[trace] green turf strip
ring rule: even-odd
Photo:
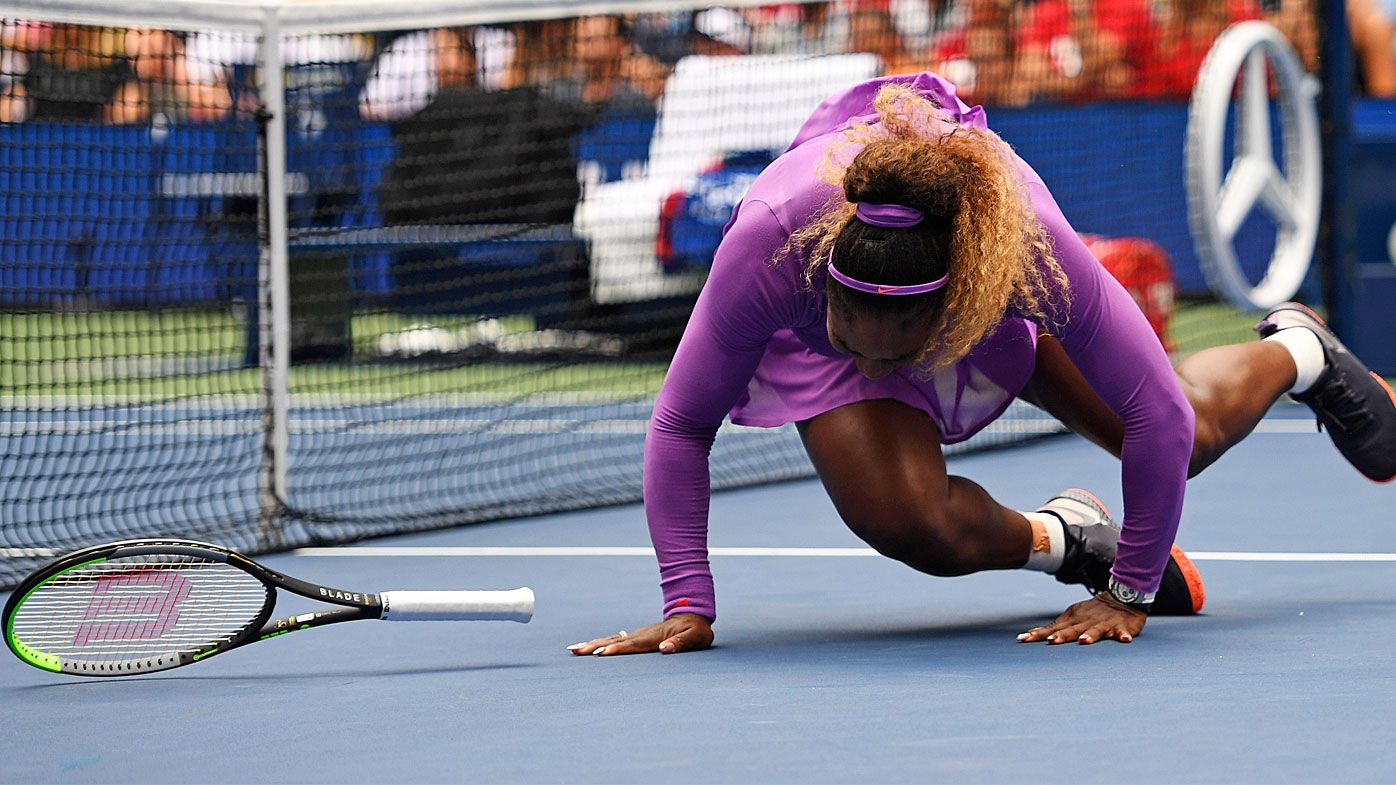
[[[1227,305],[1216,303],[1180,305],[1169,323],[1168,335],[1174,345],[1174,354],[1180,357],[1210,347],[1239,343],[1247,343],[1258,340],[1253,328],[1263,315],[1256,312],[1239,310]]]
[[[244,320],[224,311],[170,310],[0,314],[0,388],[7,399],[98,396],[133,402],[204,396],[257,395],[261,382],[258,368],[240,368],[249,331]],[[416,361],[325,363],[292,367],[292,395],[347,395],[380,398],[457,393],[516,395],[544,392],[615,394],[624,397],[650,395],[658,390],[666,366],[661,363],[596,362],[576,364],[519,362],[452,365]],[[1257,314],[1210,303],[1179,305],[1168,334],[1179,357],[1213,346],[1254,341]],[[422,318],[391,314],[355,315],[350,326],[356,356],[374,356],[379,337],[421,325]],[[429,326],[449,331],[466,330],[478,320],[469,316],[432,316]],[[530,329],[528,317],[510,317],[499,321],[508,333]]]
[[[133,402],[204,396],[255,395],[262,384],[258,368],[241,368],[248,332],[245,322],[227,313],[202,311],[0,314],[0,387],[7,398],[82,396],[114,397]],[[659,363],[593,363],[575,364],[528,362],[461,364],[404,361],[327,363],[295,366],[291,371],[292,394],[345,395],[392,398],[447,393],[522,395],[538,392],[585,392],[637,396],[656,393],[666,367]],[[418,326],[420,321],[402,315],[355,316],[351,324],[356,356],[373,356],[379,336]],[[455,331],[477,322],[473,317],[432,317],[431,327]],[[501,319],[505,332],[528,330],[530,319]]]

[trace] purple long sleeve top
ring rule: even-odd
[[[950,85],[930,73],[873,80],[830,98],[808,121],[789,150],[759,177],[734,213],[655,405],[645,447],[644,490],[647,519],[659,562],[665,616],[686,612],[716,619],[715,592],[706,549],[710,487],[708,456],[717,430],[729,412],[737,422],[768,426],[805,418],[855,400],[892,397],[919,406],[938,421],[944,441],[958,441],[986,423],[981,417],[959,434],[942,386],[918,391],[914,369],[902,369],[879,381],[858,376],[851,359],[834,351],[827,338],[822,278],[811,288],[802,283],[803,259],[772,261],[793,230],[814,217],[838,190],[818,179],[815,167],[848,118],[869,116],[876,88],[890,79],[908,82],[946,107],[953,121],[984,128],[983,113],[958,101]],[[1034,208],[1051,238],[1071,288],[1069,314],[1052,331],[1097,394],[1123,420],[1122,479],[1125,513],[1113,574],[1124,585],[1147,591],[1157,590],[1179,524],[1195,418],[1159,341],[1128,293],[1088,251],[1035,171],[1019,162]],[[1002,328],[985,338],[959,370],[960,398],[977,373],[981,387],[1001,392],[987,419],[1000,413],[1032,373],[1034,332]],[[783,408],[754,414],[761,396],[771,397],[769,380],[781,380]]]

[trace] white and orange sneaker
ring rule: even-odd
[[[1065,531],[1065,548],[1062,565],[1053,575],[1062,583],[1083,585],[1093,594],[1109,591],[1110,574],[1116,554],[1120,529],[1102,502],[1087,491],[1073,488],[1060,492],[1039,508],[1038,512],[1050,514],[1061,520]],[[1200,612],[1205,601],[1205,590],[1200,573],[1183,551],[1175,545],[1171,550],[1170,558],[1150,612],[1154,615],[1192,615]]]

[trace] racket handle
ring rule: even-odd
[[[422,621],[489,620],[528,622],[533,615],[534,593],[529,587],[505,591],[392,591],[379,594],[384,609],[380,619],[392,621]]]

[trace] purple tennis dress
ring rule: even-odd
[[[823,274],[810,289],[802,284],[803,259],[772,261],[793,230],[813,219],[840,191],[817,178],[817,165],[852,117],[876,122],[871,99],[887,81],[906,82],[944,108],[949,122],[986,129],[983,111],[960,102],[951,84],[930,73],[882,78],[861,84],[827,99],[804,124],[788,151],[762,173],[737,207],[656,402],[646,442],[644,491],[648,523],[659,561],[666,616],[686,612],[716,618],[715,594],[707,555],[707,521],[710,493],[708,456],[716,431],[727,414],[737,424],[772,427],[803,420],[845,405],[871,399],[893,399],[923,411],[934,421],[945,444],[965,440],[1003,413],[1033,373],[1038,326],[1011,313],[963,359],[926,380],[907,367],[875,381],[860,374],[852,358],[837,352],[828,342]],[[1070,226],[1039,177],[1020,160],[1021,173],[1039,217],[1050,234],[1071,287],[1071,313],[1055,335],[1096,392],[1125,422],[1122,467],[1125,515],[1113,574],[1124,585],[1152,592],[1158,588],[1178,526],[1193,435],[1193,412],[1151,327],[1128,294],[1094,258]]]

